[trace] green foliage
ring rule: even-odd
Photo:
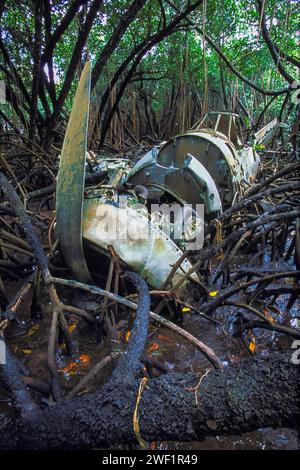
[[[201,5],[188,18],[202,30],[204,22],[206,31],[241,74],[264,89],[275,90],[284,88],[287,84],[278,71],[259,29],[260,18],[257,12],[255,0],[207,0],[207,15],[203,20],[203,9]],[[203,36],[184,19],[179,28],[147,52],[137,68],[131,80],[121,103],[122,107],[127,108],[133,93],[140,102],[145,94],[151,98],[151,104],[155,112],[163,112],[166,102],[170,97],[173,87],[185,87],[185,93],[197,95],[202,99],[205,85],[203,42]],[[32,85],[34,22],[34,2],[30,0],[19,2],[15,0],[7,0],[0,21],[2,40],[5,44],[12,62],[18,71],[29,93]],[[161,29],[165,20],[167,24],[177,15],[167,0],[148,0],[135,19],[131,23],[116,50],[109,60],[97,83],[96,96],[101,96],[115,72],[135,47]],[[265,3],[265,12],[272,41],[289,56],[296,57],[298,53],[297,34],[298,27],[297,2],[292,0],[270,0]],[[89,54],[94,64],[132,1],[128,0],[106,0],[103,7],[96,15],[82,58],[82,65]],[[81,9],[57,44],[53,54],[56,94],[59,95],[74,48],[88,9],[92,2],[88,1],[85,8]],[[231,104],[237,95],[253,117],[257,117],[266,104],[266,99],[239,80],[227,67],[223,66],[225,90]],[[205,57],[208,71],[209,95],[209,106],[213,109],[225,106],[222,99],[223,93],[220,74],[220,60],[218,55],[206,42]],[[52,32],[57,28],[71,3],[65,0],[50,0],[51,10]],[[267,117],[271,118],[278,114],[284,98],[278,97],[268,109]],[[69,113],[76,87],[76,80],[73,80],[72,86],[64,105],[64,112]],[[289,73],[297,78],[296,67],[283,59],[284,66]],[[41,115],[45,117],[45,108],[39,100],[38,107]],[[185,2],[174,0],[175,6],[182,10]],[[53,104],[46,92],[49,109],[53,110]],[[0,68],[0,78],[7,79],[2,67]],[[3,57],[0,52],[0,64],[6,67]],[[46,43],[45,31],[43,28],[43,49]],[[12,84],[13,89],[19,94],[17,85]],[[12,116],[14,111],[10,110],[8,114]],[[24,114],[28,113],[24,105]],[[80,73],[81,67],[76,72]]]

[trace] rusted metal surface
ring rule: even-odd
[[[57,230],[61,249],[67,264],[70,268],[77,279],[83,282],[89,282],[91,278],[89,272],[84,256],[82,242],[82,208],[84,193],[85,170],[89,108],[90,97],[91,65],[88,61],[82,73],[74,101],[64,141],[61,155],[57,186],[56,201]]]

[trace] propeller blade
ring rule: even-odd
[[[58,175],[56,198],[56,206],[57,228],[60,246],[66,262],[76,279],[82,282],[90,282],[91,279],[84,255],[82,240],[82,218],[85,176],[85,170],[89,113],[90,94],[91,76],[91,64],[89,60],[84,68],[79,82],[70,116],[63,144]]]

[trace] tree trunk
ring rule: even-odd
[[[222,370],[211,370],[198,385],[201,377],[178,373],[174,374],[170,373],[149,381],[144,390],[138,408],[141,436],[148,441],[163,440],[196,441],[207,436],[242,433],[266,426],[280,427],[285,426],[295,427],[299,414],[299,368],[291,362],[292,351],[278,352],[274,351],[269,359],[255,358],[248,359],[237,365],[231,365]],[[96,392],[85,398],[79,398],[33,413],[31,420],[0,415],[1,449],[80,449],[104,447],[122,443],[136,443],[136,438],[133,428],[133,415],[137,399],[139,380],[123,377],[117,378],[114,373],[112,378]]]
[[[34,5],[35,11],[34,15],[35,17],[35,32],[34,36],[33,59],[33,73],[31,97],[30,121],[29,128],[29,139],[34,140],[35,136],[36,120],[38,105],[38,96],[40,79],[41,69],[41,51],[42,29],[42,16],[41,5],[39,1],[34,1]]]

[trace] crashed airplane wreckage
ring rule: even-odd
[[[83,282],[90,282],[92,267],[103,263],[103,255],[109,255],[111,247],[116,255],[127,265],[144,277],[151,287],[160,289],[168,277],[174,264],[178,261],[187,242],[195,237],[197,232],[203,230],[204,220],[210,220],[222,211],[222,206],[231,204],[255,178],[259,165],[259,159],[252,147],[243,144],[238,134],[238,115],[231,113],[208,113],[203,120],[190,131],[152,149],[132,166],[128,159],[100,157],[97,164],[107,177],[103,184],[84,190],[90,95],[91,65],[89,61],[85,66],[79,83],[69,121],[61,155],[56,196],[57,231],[61,249],[66,262],[76,279]],[[192,222],[179,241],[174,239],[164,228],[161,219],[154,221],[148,209],[151,203],[160,203],[176,204],[183,208],[181,221],[188,217]],[[192,267],[186,258],[172,278],[176,282]],[[259,131],[260,142],[274,124]],[[195,214],[195,205],[201,205],[204,209],[202,216]],[[187,205],[193,209],[184,214]]]

